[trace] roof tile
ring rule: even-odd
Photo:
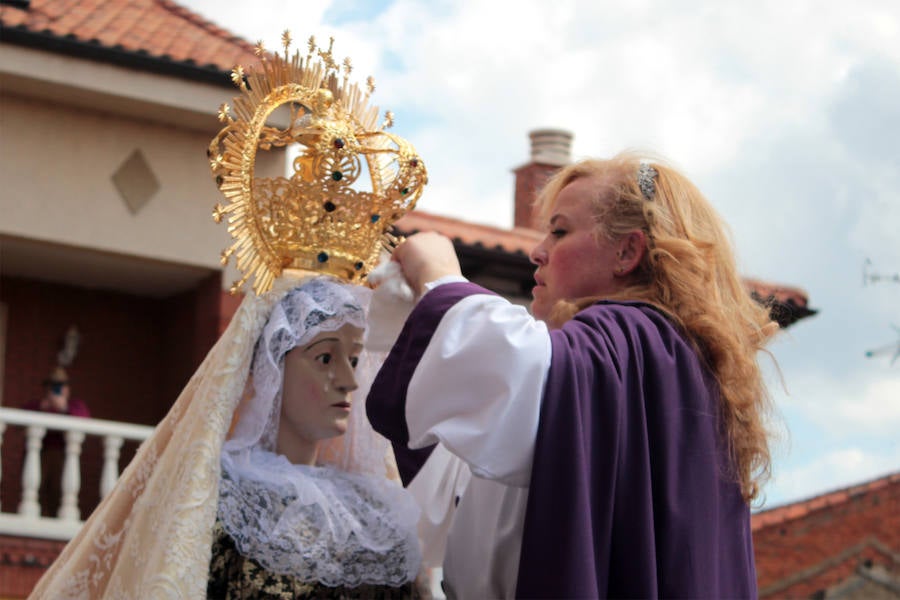
[[[397,222],[397,228],[405,233],[420,231],[437,231],[466,245],[479,245],[508,252],[527,255],[543,237],[542,233],[534,229],[522,228],[504,229],[462,221],[457,219],[431,214],[418,209],[409,213]],[[808,294],[802,289],[754,279],[744,278],[744,284],[748,292],[756,293],[761,299],[772,298],[780,302],[792,304],[799,307],[808,307]]]
[[[492,248],[512,253],[529,254],[532,248],[543,238],[543,234],[535,230],[523,228],[503,229],[486,225],[471,223],[448,217],[440,216],[418,210],[407,214],[397,222],[397,228],[402,231],[408,233],[419,231],[436,231],[465,244],[474,245],[481,245],[487,248]]]
[[[876,491],[892,485],[900,483],[900,472],[896,472],[874,480],[826,493],[812,498],[770,509],[766,511],[757,513],[752,516],[752,529],[756,531],[774,525],[799,518],[816,510],[848,502],[856,497]]]
[[[133,52],[140,52],[181,62],[192,62],[198,65],[211,65],[228,72],[237,62],[246,65],[257,63],[252,44],[170,0],[32,0],[28,9],[6,6],[0,7],[0,22],[5,27],[20,26],[34,33],[48,31],[57,37],[70,37],[85,42],[95,41],[104,47],[113,48],[121,47]]]
[[[0,7],[0,21],[5,26],[15,27],[21,25],[26,19],[27,15],[22,11],[15,10],[8,7]]]

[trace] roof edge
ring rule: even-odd
[[[119,46],[113,47],[104,46],[97,41],[84,41],[72,36],[58,36],[47,30],[37,32],[31,31],[21,26],[12,27],[0,26],[0,40],[5,43],[34,48],[153,73],[215,85],[225,88],[233,88],[228,71],[224,71],[215,65],[198,65],[192,61],[176,61],[165,56],[155,56],[143,51],[129,51]]]
[[[816,495],[778,506],[753,514],[751,518],[753,522],[752,527],[754,532],[760,529],[807,516],[811,511],[821,509],[848,501],[851,499],[894,484],[900,483],[900,471],[895,471],[869,480],[843,487],[826,491]]]

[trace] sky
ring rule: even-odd
[[[351,56],[357,81],[375,76],[374,103],[395,113],[394,132],[410,140],[425,159],[430,181],[417,207],[428,212],[501,227],[512,226],[514,169],[529,161],[529,130],[558,127],[574,133],[572,157],[607,156],[627,148],[663,155],[698,185],[731,227],[741,272],[746,276],[803,288],[818,313],[784,331],[761,360],[776,409],[773,477],[765,489],[763,510],[900,471],[900,358],[892,363],[893,350],[867,357],[865,352],[898,344],[900,332],[900,281],[891,281],[900,271],[900,5],[894,0],[761,0],[753,2],[710,0],[603,2],[595,0],[381,0],[255,0],[252,4],[211,0],[178,0],[182,4],[248,40],[275,50],[286,27],[302,48],[310,34],[322,42],[334,35],[336,57]]]

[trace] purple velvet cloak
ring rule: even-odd
[[[561,329],[551,332],[552,360],[543,397],[524,526],[516,595],[520,598],[744,598],[757,596],[749,509],[728,470],[727,456],[718,434],[717,385],[691,347],[667,318],[646,304],[602,302],[585,309]],[[445,312],[466,295],[491,293],[471,283],[445,284],[426,294],[413,311],[368,395],[368,415],[374,427],[393,442],[405,484],[424,463],[431,449],[411,451],[405,416],[406,389],[425,348]]]

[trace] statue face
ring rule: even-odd
[[[314,444],[321,440],[341,435],[346,431],[351,405],[350,393],[358,387],[354,372],[362,347],[364,330],[350,324],[346,324],[336,331],[322,332],[305,345],[294,348],[285,355],[281,416],[279,426],[279,439],[283,435],[292,436],[305,443]]]

